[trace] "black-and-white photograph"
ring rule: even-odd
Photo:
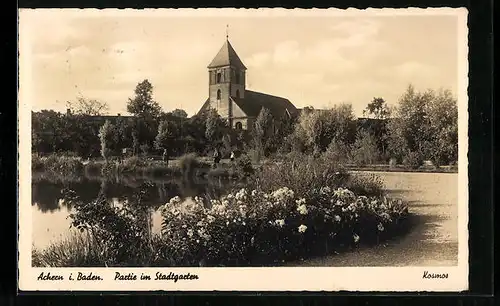
[[[31,222],[19,223],[31,243],[30,258],[32,268],[210,267],[458,267],[464,237],[467,199],[462,200],[461,163],[467,164],[466,147],[461,149],[467,127],[459,127],[460,116],[467,116],[466,75],[459,63],[466,60],[460,50],[467,36],[461,36],[461,15],[446,13],[408,15],[400,14],[315,14],[313,10],[296,15],[263,10],[211,10],[212,14],[182,10],[166,14],[137,12],[75,11],[57,10],[29,10],[20,25],[20,89],[28,91],[19,106],[29,108],[30,146],[25,148],[31,162],[31,198],[31,205],[20,206]],[[420,278],[448,278],[448,273],[421,269]]]

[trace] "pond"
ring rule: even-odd
[[[66,181],[60,179],[56,180],[43,177],[34,177],[32,183],[32,221],[33,225],[32,236],[33,245],[39,249],[45,248],[52,243],[62,238],[75,229],[70,229],[71,219],[69,215],[74,211],[70,203],[64,200],[64,190],[72,190],[81,199],[89,202],[95,200],[101,192],[113,205],[119,205],[129,200],[137,194],[138,190],[145,190],[145,195],[141,205],[146,205],[151,215],[153,233],[161,229],[161,215],[158,208],[169,201],[172,197],[178,196],[185,201],[191,201],[196,196],[218,197],[235,184],[222,180],[155,180],[133,177],[124,177],[111,179],[82,178]]]

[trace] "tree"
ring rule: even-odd
[[[159,150],[163,149],[167,149],[169,148],[174,137],[173,132],[168,121],[161,121],[158,127],[158,134],[157,134],[155,139],[154,144],[155,149]]]
[[[325,151],[334,138],[341,142],[347,144],[352,142],[355,135],[355,128],[354,115],[351,104],[340,104],[328,110],[314,110],[302,113],[296,126],[294,132],[297,136],[292,139],[303,139],[307,150],[312,151],[321,152]]]
[[[218,145],[227,127],[225,121],[218,115],[217,111],[213,109],[209,109],[207,113],[205,124],[205,138],[214,146]]]
[[[153,87],[151,83],[146,79],[138,84],[135,89],[135,97],[132,99],[129,98],[127,105],[127,111],[132,114],[136,116],[140,116],[144,117],[147,116],[155,118],[159,116],[162,111],[160,106],[153,98]]]
[[[108,103],[93,99],[87,99],[82,97],[78,97],[75,101],[68,101],[67,103],[68,109],[70,109],[72,114],[92,116],[106,115],[109,109]]]
[[[232,149],[232,143],[230,134],[227,134],[222,137],[222,142],[225,150],[227,154],[231,153]]]
[[[389,141],[389,149],[393,156],[401,160],[410,153],[412,153],[412,160],[420,161],[426,158],[431,160],[436,164],[442,164],[456,161],[458,156],[458,129],[457,122],[458,118],[457,103],[450,91],[438,91],[428,90],[424,92],[418,92],[410,85],[400,100],[396,111],[395,118],[391,119],[388,125]]]
[[[179,109],[175,109],[170,113],[174,116],[181,118],[187,118],[188,116],[187,112],[185,110]]]
[[[379,159],[380,154],[377,146],[377,142],[373,134],[363,129],[359,129],[357,135],[356,139],[352,147],[351,155],[353,160],[355,164],[362,166],[368,164],[372,164]]]
[[[253,132],[254,144],[255,148],[258,152],[259,156],[266,153],[267,149],[268,140],[270,139],[270,135],[273,122],[273,118],[271,113],[268,108],[263,107],[259,113],[256,119],[254,126]]]
[[[379,97],[380,98],[373,98],[372,102],[370,102],[367,106],[365,110],[363,110],[363,115],[366,115],[374,117],[376,119],[385,119],[389,117],[390,115],[390,109],[387,105],[385,100],[384,99]]]
[[[112,139],[113,126],[112,125],[109,121],[110,120],[106,120],[104,124],[101,127],[99,131],[99,136],[101,144],[101,154],[107,163],[107,161],[110,155],[110,150],[109,146]]]

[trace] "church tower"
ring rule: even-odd
[[[233,99],[245,99],[245,76],[246,68],[231,45],[226,36],[226,41],[208,67],[209,73],[209,95],[210,107],[216,110],[221,117],[227,119],[232,127],[233,111]]]

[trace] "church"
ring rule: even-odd
[[[224,44],[210,64],[208,65],[209,79],[209,95],[198,113],[201,113],[211,108],[216,110],[221,117],[227,120],[231,128],[238,129],[251,130],[255,121],[261,110],[265,107],[271,112],[275,124],[286,117],[291,118],[298,115],[299,111],[288,99],[246,89],[246,73],[247,69],[231,45],[227,36]]]

